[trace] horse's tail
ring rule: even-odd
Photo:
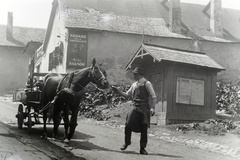
[[[53,110],[54,104],[51,104],[49,107],[48,115],[49,113],[48,118],[48,122],[50,122],[53,118]],[[49,103],[51,103],[50,101]]]

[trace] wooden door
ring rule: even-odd
[[[156,94],[157,100],[157,102],[155,106],[155,116],[151,117],[151,123],[153,124],[157,124],[157,119],[158,115],[162,112],[165,112],[163,108],[163,77],[161,73],[156,73],[158,74],[154,74],[146,76],[147,79],[152,83],[154,90]]]

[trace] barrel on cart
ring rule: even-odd
[[[43,124],[43,122],[41,122],[42,116],[43,118],[41,110],[43,106],[41,106],[41,102],[42,94],[41,85],[43,85],[43,82],[40,80],[33,84],[33,80],[26,88],[20,89],[19,89],[13,92],[13,101],[15,102],[19,102],[17,113],[16,115],[18,128],[22,130],[23,126],[27,126],[29,134],[31,132],[32,126],[36,125],[37,124]],[[35,74],[35,76],[43,76],[47,74],[45,74]]]

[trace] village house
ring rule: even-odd
[[[7,25],[0,25],[0,72],[1,76],[0,81],[0,95],[11,93],[15,90],[20,88],[24,88],[27,81],[28,76],[29,54],[33,54],[37,48],[39,48],[43,41],[45,34],[45,29],[30,28],[13,26],[13,13],[9,11],[8,16],[8,21]],[[35,43],[34,52],[27,54],[23,54],[23,50],[28,43]]]
[[[222,8],[222,0],[210,0],[206,6],[193,4],[181,3],[180,0],[151,0],[147,1],[143,0],[123,0],[119,1],[111,0],[107,1],[99,0],[95,1],[73,0],[54,0],[52,4],[52,8],[46,34],[43,45],[37,50],[34,64],[35,72],[47,73],[48,72],[66,73],[88,66],[94,57],[100,64],[103,60],[103,66],[107,71],[109,80],[111,84],[120,83],[130,83],[125,70],[127,65],[138,51],[139,47],[143,46],[147,44],[169,49],[168,56],[171,57],[173,53],[177,52],[187,54],[185,61],[180,66],[184,65],[183,73],[179,74],[174,68],[174,63],[168,63],[167,67],[160,62],[160,60],[155,57],[144,66],[163,66],[173,78],[160,76],[164,80],[171,80],[165,91],[170,87],[172,91],[166,92],[165,97],[157,99],[159,103],[168,102],[163,105],[165,109],[160,111],[164,118],[163,123],[173,123],[174,121],[195,120],[201,120],[215,116],[215,101],[216,87],[214,85],[218,79],[236,81],[240,79],[240,64],[239,53],[240,47],[239,12],[231,9]],[[202,68],[201,63],[196,55],[204,55],[211,63]],[[195,86],[195,90],[186,89],[186,96],[178,90],[191,85]],[[191,97],[190,93],[198,93],[197,95],[201,96],[201,100],[197,101],[195,96]],[[162,68],[155,68],[154,73],[161,72]],[[186,60],[190,60],[192,65],[185,65]],[[197,104],[191,102],[191,98],[195,99]],[[133,65],[128,65],[127,68],[129,71]],[[188,59],[187,56],[193,56],[193,59]],[[210,93],[210,99],[205,99]],[[161,55],[162,50],[160,49],[158,54]],[[200,111],[200,115],[193,114]],[[157,90],[157,94],[163,93]],[[181,110],[180,116],[177,116]],[[171,94],[176,96],[170,97]]]
[[[62,0],[54,0],[44,43],[41,50],[44,54],[35,61],[39,62],[34,66],[39,68],[40,72],[55,72],[64,73],[85,67],[91,62],[92,58],[96,58],[100,62],[103,60],[109,75],[113,82],[118,81],[125,81],[122,70],[125,66],[130,58],[142,43],[149,43],[179,49],[194,51],[199,51],[205,53],[226,69],[225,71],[219,73],[218,78],[236,80],[240,78],[239,61],[238,57],[240,46],[239,44],[240,34],[238,29],[240,24],[238,18],[238,12],[230,9],[221,8],[221,1],[210,0],[207,6],[182,3],[178,0],[173,0],[169,2],[165,0],[160,1],[155,0],[147,1],[141,0],[135,1],[128,1],[124,0],[119,2],[113,1],[84,1],[74,0],[70,1]],[[114,74],[117,70],[119,77]]]

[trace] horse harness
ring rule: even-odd
[[[59,81],[56,91],[57,94],[56,95],[51,102],[50,102],[45,106],[42,108],[41,112],[42,112],[50,107],[50,105],[54,104],[56,100],[61,92],[66,92],[73,95],[74,96],[79,96],[84,94],[84,89],[88,90],[89,92],[90,90],[76,82],[73,82],[74,74],[74,72],[73,72],[71,73],[70,73],[70,77],[68,81],[64,87],[64,88],[60,90],[62,81],[66,78],[69,74],[67,74]],[[101,77],[97,80],[94,75],[94,67],[93,70],[89,72],[89,73],[88,77],[92,77],[94,81],[99,81],[105,78],[104,74],[100,71],[101,75]],[[83,88],[80,92],[75,92],[71,89],[70,88],[71,84],[75,84]],[[100,89],[94,85],[91,83],[95,88]]]

